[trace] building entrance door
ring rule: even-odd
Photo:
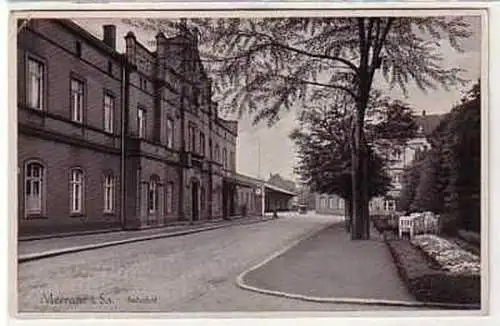
[[[192,182],[192,195],[191,193],[192,201],[192,220],[195,221],[199,220],[199,184],[196,182]]]

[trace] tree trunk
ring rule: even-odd
[[[368,174],[369,172],[368,165],[370,158],[366,142],[364,139],[362,147],[363,148],[362,173],[362,203],[363,235],[363,239],[370,239],[370,221],[369,202],[370,198],[369,197],[369,181]]]
[[[352,240],[358,240],[369,239],[369,208],[368,203],[369,199],[368,184],[368,162],[369,158],[364,133],[364,112],[368,102],[362,101],[358,103],[354,129],[353,145],[351,150],[352,166],[352,177],[353,209],[353,229],[351,235]]]
[[[362,134],[361,130],[361,126],[357,120],[354,127],[353,147],[351,145],[351,155],[352,163],[351,167],[352,177],[352,217],[353,219],[351,237],[352,240],[358,240],[363,239],[364,234],[363,230],[364,228],[363,207],[362,188],[363,182],[361,165],[362,161],[362,156],[363,154],[360,147]]]
[[[353,213],[352,210],[353,209],[352,205],[352,201],[349,199],[345,199],[345,203],[344,210],[345,208],[346,229],[348,233],[351,232],[352,220]]]

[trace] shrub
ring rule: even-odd
[[[480,246],[481,240],[480,234],[472,231],[460,230],[458,230],[458,234],[460,238],[477,246]]]
[[[376,229],[380,232],[382,232],[386,230],[396,230],[397,232],[398,226],[398,217],[394,215],[395,216],[389,215],[372,215],[371,219]]]
[[[443,213],[445,214],[442,214],[440,220],[439,219],[440,227],[439,225],[440,233],[442,233],[447,234],[453,236],[457,234],[457,224],[458,222],[456,216],[452,214],[447,213]]]
[[[412,244],[418,247],[434,261],[444,270],[454,274],[480,274],[480,258],[477,256],[459,247],[458,245],[447,240],[434,235],[419,235],[412,240]]]
[[[407,241],[401,240],[387,241],[388,245],[400,275],[410,292],[417,300],[421,301],[443,303],[476,304],[480,304],[481,284],[479,274],[460,274],[452,273],[442,270],[439,265],[430,259],[420,250]]]

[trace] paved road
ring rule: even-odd
[[[339,219],[331,216],[313,216],[295,215],[267,222],[233,227],[178,237],[145,241],[55,257],[20,264],[18,269],[19,291],[19,312],[190,312],[273,311],[356,310],[361,306],[323,304],[300,301],[264,295],[243,290],[236,286],[235,279],[240,273],[309,232],[323,228]],[[388,309],[381,307],[370,307],[370,309]]]

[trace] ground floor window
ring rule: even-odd
[[[70,209],[71,213],[83,213],[83,202],[84,176],[83,172],[80,168],[76,168],[71,170],[70,185]]]
[[[331,209],[335,208],[335,199],[334,198],[330,198],[330,207]]]
[[[320,208],[326,208],[327,206],[327,202],[325,198],[322,198],[320,201]]]
[[[173,211],[173,187],[174,189],[173,182],[172,184],[171,182],[167,184],[166,191],[166,210],[167,214],[171,214]]]
[[[38,214],[42,214],[42,205],[44,197],[44,167],[40,163],[36,162],[26,164],[25,175],[25,210],[27,215]]]
[[[104,185],[104,212],[107,213],[112,213],[114,210],[114,194],[115,190],[114,188],[115,184],[114,183],[114,179],[113,175],[107,175],[105,176]]]
[[[159,199],[158,192],[158,180],[156,177],[152,177],[149,182],[148,189],[148,210],[150,214],[154,214],[157,212],[158,208],[158,197]]]

